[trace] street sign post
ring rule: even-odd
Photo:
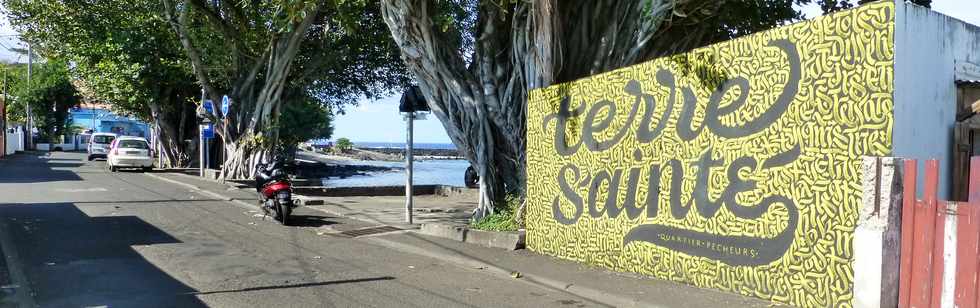
[[[214,128],[213,124],[208,123],[210,124],[205,124],[201,125],[202,133],[202,137],[206,139],[210,139],[214,138]]]
[[[206,99],[206,98],[203,88],[202,91],[201,96],[203,103],[197,108],[197,115],[199,119],[199,145],[198,149],[199,153],[199,176],[204,177],[207,166],[207,158],[206,139],[213,138],[213,127],[211,127],[211,121],[209,115],[213,115],[213,101]],[[210,130],[210,137],[204,135]]]
[[[414,121],[417,119],[424,119],[426,113],[431,112],[421,91],[417,86],[413,86],[406,89],[400,101],[399,108],[399,112],[403,114],[407,122],[406,133],[406,187],[406,195],[405,218],[408,224],[413,224],[413,194],[413,147]]]
[[[205,100],[204,103],[204,108],[207,114],[213,114],[214,110],[213,103],[211,100]]]

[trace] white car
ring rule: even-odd
[[[96,133],[92,134],[87,147],[88,159],[90,161],[97,158],[107,158],[111,145],[117,136],[116,134],[110,133]]]
[[[115,139],[112,144],[106,163],[109,171],[114,172],[120,168],[139,168],[146,172],[153,168],[153,154],[146,139],[138,137],[133,137],[123,136]]]

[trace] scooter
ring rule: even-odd
[[[292,211],[295,206],[292,199],[292,187],[287,172],[288,165],[280,159],[276,159],[268,164],[261,163],[257,165],[257,170],[255,176],[256,189],[259,194],[259,198],[263,212],[267,215],[274,213],[273,217],[284,225],[288,225],[289,217]]]

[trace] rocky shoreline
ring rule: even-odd
[[[333,164],[317,161],[313,162],[307,161],[296,161],[296,176],[299,178],[318,179],[327,178],[345,178],[353,176],[369,175],[371,173],[396,171],[404,168],[398,167],[393,167],[347,164]]]
[[[420,157],[430,157],[434,159],[462,159],[462,158],[457,149],[422,149],[413,149],[413,156]],[[404,158],[405,152],[405,148],[368,148],[359,150],[369,151],[393,155]]]
[[[388,161],[393,162],[405,160],[405,149],[399,148],[355,148],[343,153],[332,153],[328,154],[322,153],[317,154],[338,158],[345,158],[353,160],[368,161]],[[448,159],[465,159],[459,155],[458,150],[450,149],[413,149],[413,156],[416,161],[421,160]]]

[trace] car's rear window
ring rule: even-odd
[[[93,141],[94,143],[103,144],[108,144],[112,142],[115,138],[115,137],[107,135],[97,135],[93,137]]]
[[[147,143],[141,140],[120,140],[119,143],[118,147],[120,148],[139,149],[149,149]]]

